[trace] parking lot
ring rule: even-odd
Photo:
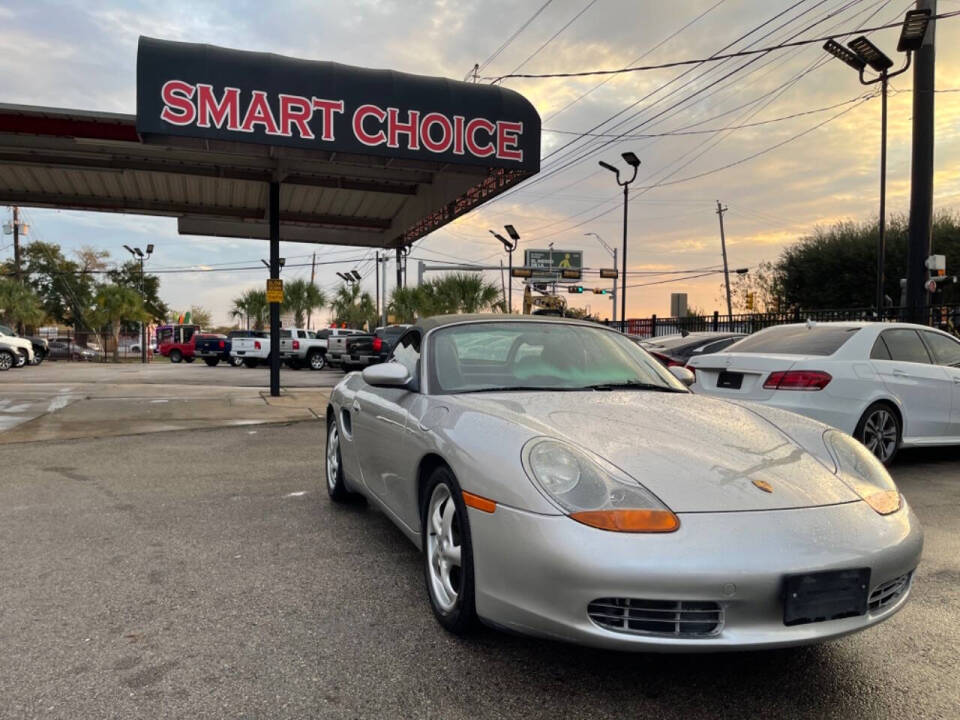
[[[0,380],[6,415],[26,398],[43,411],[0,432],[0,609],[0,714],[4,717],[356,717],[360,716],[511,717],[535,715],[615,717],[957,717],[955,669],[960,663],[960,457],[956,449],[904,451],[892,472],[925,526],[926,545],[912,600],[901,613],[878,628],[817,647],[769,652],[690,656],[623,655],[522,638],[485,629],[466,642],[447,635],[435,621],[426,601],[419,555],[386,518],[368,506],[332,506],[322,485],[323,431],[315,413],[340,372],[283,372],[285,394],[272,406],[262,396],[266,371],[195,366],[100,366],[63,363],[3,374]],[[54,419],[72,409],[100,416],[107,430],[62,436]],[[209,402],[218,407],[195,424],[179,427]],[[165,407],[165,423],[139,417]],[[133,420],[106,422],[116,412]]]

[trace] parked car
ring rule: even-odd
[[[386,361],[389,357],[397,341],[410,325],[393,325],[389,326],[376,328],[373,335],[358,335],[345,338],[344,351],[341,357],[341,366],[345,372],[361,367]]]
[[[345,328],[330,328],[329,330],[323,331],[318,331],[318,339],[325,339],[327,343],[327,347],[326,358],[327,364],[333,367],[339,367],[343,355],[345,351],[346,339],[362,335],[369,335],[365,331]]]
[[[668,367],[676,365],[682,366],[686,365],[689,359],[694,356],[710,354],[721,351],[736,341],[745,337],[745,333],[719,332],[692,332],[688,333],[670,335],[639,340],[638,344]]]
[[[920,325],[900,323],[842,322],[818,323],[810,322],[767,328],[728,347],[726,351],[689,361],[696,374],[695,392],[703,394],[758,403],[805,415],[851,434],[865,444],[882,463],[890,464],[900,447],[960,444],[960,341],[945,332]]]
[[[203,359],[208,366],[215,367],[221,361],[232,362],[229,352],[230,348],[230,341],[226,335],[209,333],[194,333],[192,339],[194,356]]]
[[[20,355],[17,347],[6,343],[0,339],[0,371],[6,371],[17,366]]]
[[[45,338],[37,336],[25,336],[32,343],[34,354],[33,365],[40,365],[49,353],[49,341]]]
[[[200,332],[200,327],[196,325],[186,325],[177,324],[158,327],[156,332],[157,344],[157,353],[170,359],[174,363],[186,362],[191,364],[195,359],[195,347],[193,339],[194,334]]]
[[[282,328],[280,332],[280,356],[287,366],[296,371],[306,366],[313,370],[322,370],[326,365],[327,338],[318,338],[316,333],[302,328]]]
[[[326,487],[331,500],[339,502],[358,492],[380,508],[421,551],[427,595],[436,619],[452,633],[467,633],[478,620],[513,631],[611,649],[685,651],[782,647],[815,643],[865,629],[888,619],[906,603],[924,542],[918,521],[881,463],[852,437],[807,418],[761,406],[748,407],[687,392],[688,369],[666,368],[619,332],[590,323],[538,317],[520,318],[489,315],[430,318],[410,329],[399,340],[391,361],[349,374],[333,389],[327,410]]]
[[[53,340],[49,341],[49,358],[56,360],[65,360],[92,361],[97,359],[97,353],[86,346],[78,344],[70,338],[56,338]]]
[[[269,360],[271,341],[269,331],[244,331],[248,334],[235,337],[231,341],[230,355],[248,368],[253,368]]]
[[[33,343],[28,339],[20,337],[12,328],[4,325],[0,325],[0,341],[11,347],[15,348],[17,353],[17,357],[15,361],[15,367],[22,367],[27,364],[34,362],[34,356]]]

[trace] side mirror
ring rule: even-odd
[[[405,366],[397,362],[386,362],[379,364],[371,365],[363,369],[362,376],[365,382],[369,385],[375,387],[405,387],[410,383],[411,379],[410,375]]]
[[[669,371],[673,376],[687,387],[690,387],[695,381],[695,376],[693,372],[685,367],[676,365],[669,367]]]

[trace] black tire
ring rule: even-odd
[[[216,367],[219,362],[219,358],[213,357],[207,357],[209,358],[204,358],[204,362],[211,367]]]
[[[171,363],[179,363],[183,360],[183,356],[180,350],[175,349],[170,351],[169,356]]]
[[[38,366],[43,363],[46,357],[47,353],[41,350],[42,351],[36,351],[34,357],[33,365]]]
[[[884,465],[890,465],[897,454],[902,440],[902,425],[898,414],[890,404],[883,402],[877,402],[868,407],[864,412],[855,429],[854,437],[867,447]]]
[[[259,363],[258,359],[252,358],[243,358],[242,362],[244,366],[251,369],[257,367]]]
[[[285,359],[285,363],[288,368],[295,371],[300,370],[302,366],[299,360],[295,358],[291,358],[286,360]]]
[[[327,424],[324,469],[325,484],[330,498],[333,502],[342,503],[347,502],[352,498],[352,494],[346,488],[342,462],[342,454],[340,448],[340,433],[338,424],[335,418],[329,418]],[[331,454],[335,454],[335,467],[331,460]],[[335,447],[331,447],[332,442],[336,443]]]
[[[17,351],[17,356],[14,367],[18,368],[22,368],[28,364],[28,355],[26,350],[21,349]]]
[[[6,350],[0,350],[0,372],[9,370],[16,366],[17,359],[14,355],[14,353]]]
[[[461,489],[451,470],[442,465],[432,472],[426,484],[421,501],[421,537],[423,552],[424,576],[429,603],[438,621],[447,631],[457,635],[465,635],[475,629],[478,623],[475,605],[475,583],[469,520]],[[451,571],[451,586],[455,585],[456,597],[452,607],[444,608],[435,596],[433,562],[438,559],[431,556],[431,538],[437,538],[429,516],[432,499],[435,493],[442,492],[439,488],[444,488],[448,496],[441,507],[450,502],[454,505],[455,515],[451,524],[453,536],[459,540],[460,554],[460,566],[454,583],[454,576]]]
[[[310,352],[307,358],[307,364],[311,371],[323,370],[326,365],[325,353],[315,350]]]
[[[345,374],[354,371],[355,367],[352,363],[342,362],[340,365],[341,369]]]
[[[196,358],[195,356],[186,356],[183,358],[185,362],[189,364],[194,362]]]
[[[229,360],[229,364],[233,367],[241,367],[244,363],[243,358],[236,356],[230,356]]]

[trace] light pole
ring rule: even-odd
[[[512,314],[513,310],[512,299],[512,287],[513,283],[512,278],[513,267],[512,260],[512,254],[518,247],[520,236],[513,225],[508,224],[503,226],[510,238],[509,240],[493,230],[488,230],[492,235],[502,243],[508,253],[509,271],[508,277],[510,278],[508,290],[508,297],[506,298],[508,314]]]
[[[878,48],[865,36],[858,37],[848,43],[848,50],[833,40],[828,40],[822,48],[858,72],[860,82],[864,85],[871,85],[879,82],[881,87],[881,141],[879,218],[877,256],[876,299],[876,311],[878,319],[882,317],[884,305],[885,244],[885,220],[887,121],[887,101],[889,80],[905,72],[911,65],[912,52],[920,48],[929,22],[930,11],[925,9],[907,11],[896,50],[907,54],[906,62],[902,68],[891,73],[894,62]],[[864,72],[868,66],[879,75],[871,80],[865,79]]]
[[[623,212],[623,250],[622,255],[623,275],[621,289],[621,324],[625,330],[626,314],[627,262],[628,214],[628,187],[636,178],[638,168],[641,162],[633,152],[628,151],[621,154],[625,162],[633,168],[633,173],[629,180],[621,182],[619,169],[603,161],[599,161],[600,166],[615,173],[617,184],[623,188],[624,195]]]
[[[147,244],[145,254],[139,247],[133,248],[125,244],[124,247],[133,256],[135,261],[139,260],[139,290],[145,306],[144,283],[144,262],[149,259],[153,252],[154,248],[154,244]],[[141,351],[141,363],[147,363],[147,346],[144,324],[141,319],[139,323],[140,329]]]
[[[596,238],[603,247],[612,255],[613,261],[613,268],[615,272],[618,269],[617,262],[617,249],[611,247],[602,239],[600,235],[595,232],[586,232],[584,236],[592,236]],[[614,275],[612,294],[611,298],[612,302],[612,313],[611,318],[612,322],[616,323],[617,317],[617,277]]]

